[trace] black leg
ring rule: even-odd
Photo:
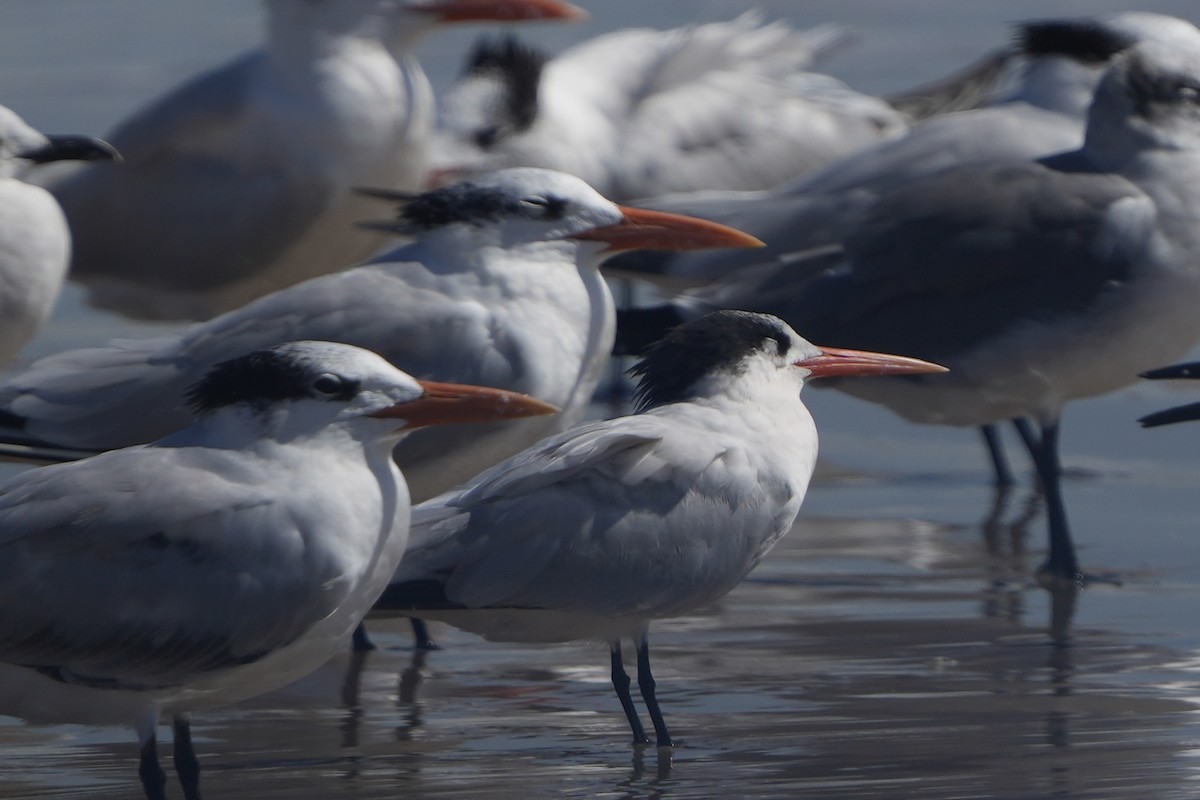
[[[656,732],[657,746],[662,747],[669,747],[674,745],[668,730],[656,697],[656,684],[651,671],[647,636],[643,636],[636,646],[638,669],[638,683],[640,691]]]
[[[139,774],[147,800],[166,800],[165,788],[166,776],[158,760],[156,736],[151,735],[149,739],[142,743],[140,754]]]
[[[1076,582],[1082,578],[1069,528],[1061,486],[1061,468],[1058,451],[1059,426],[1057,422],[1042,424],[1039,436],[1034,436],[1027,420],[1022,420],[1026,428],[1022,435],[1034,459],[1046,504],[1049,532],[1049,553],[1047,559],[1039,569],[1039,573],[1054,579]]]
[[[1003,448],[1003,443],[999,436],[999,432],[994,424],[988,424],[979,427],[984,440],[993,469],[994,485],[1001,488],[1014,486],[1015,480]]]
[[[1041,443],[1041,439],[1038,433],[1034,429],[1032,424],[1028,418],[1023,417],[1019,417],[1012,420],[1013,425],[1018,434],[1031,456],[1035,463],[1035,468],[1037,468],[1038,453]],[[1041,476],[1039,470],[1039,481]]]
[[[421,618],[411,617],[410,622],[414,636],[414,646],[417,650],[430,651],[442,649],[437,643],[431,639],[426,623]]]
[[[631,679],[624,669],[619,641],[614,641],[611,646],[611,678],[613,686],[632,730],[635,745],[648,744],[649,740],[637,714],[630,692]]]
[[[182,787],[185,800],[200,800],[199,782],[200,766],[196,755],[191,737],[189,720],[183,715],[175,717],[173,721],[174,743],[174,765]]]
[[[353,632],[352,643],[352,651],[357,652],[365,652],[375,650],[376,647],[369,637],[364,624],[360,622]]]

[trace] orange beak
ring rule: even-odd
[[[823,347],[820,355],[795,362],[794,366],[809,370],[813,378],[852,376],[868,376],[906,374],[939,373],[948,372],[947,368],[940,365],[914,358],[866,351]]]
[[[607,242],[609,252],[638,249],[677,250],[694,250],[716,248],[753,248],[765,246],[761,240],[730,227],[713,222],[683,215],[624,206],[618,206],[624,217],[619,223],[571,235],[574,239]]]
[[[524,394],[486,387],[426,381],[418,381],[424,390],[424,394],[415,400],[397,404],[369,415],[378,418],[399,418],[405,420],[404,430],[438,424],[478,423],[521,418],[558,413],[557,407]]]
[[[410,9],[431,14],[443,23],[466,22],[513,22],[543,20],[556,20],[579,21],[587,18],[588,14],[582,9],[560,0],[427,0],[427,2],[412,4]]]

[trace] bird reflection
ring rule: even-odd
[[[1010,486],[996,486],[994,492],[991,506],[980,525],[989,558],[986,562],[987,580],[983,594],[983,616],[1018,621],[1024,612],[1024,597],[1023,588],[1030,570],[1026,546],[1030,525],[1041,513],[1043,506],[1041,494],[1034,492],[1027,495],[1017,515],[1011,519],[1007,518],[1013,501],[1014,489]]]
[[[638,748],[633,749],[632,768],[628,778],[618,783],[617,787],[622,793],[616,796],[622,800],[659,800],[669,795],[669,782],[673,767],[673,750],[669,748]],[[656,759],[654,777],[647,779],[645,759],[647,751],[655,753]]]

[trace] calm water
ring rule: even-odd
[[[682,746],[671,754],[634,750],[609,685],[604,646],[518,647],[489,644],[453,630],[436,631],[446,649],[414,663],[403,624],[374,625],[381,650],[357,661],[347,654],[287,689],[194,721],[207,796],[228,798],[545,797],[1095,798],[1200,796],[1200,545],[1195,517],[1200,508],[1200,426],[1149,432],[1135,426],[1135,417],[1187,397],[1162,386],[1142,386],[1070,407],[1063,432],[1070,511],[1085,565],[1121,574],[1123,585],[1088,588],[1074,606],[1028,584],[1040,557],[1045,525],[1035,498],[1023,491],[995,498],[973,433],[905,425],[883,411],[826,391],[806,393],[823,435],[822,466],[797,529],[739,589],[701,614],[655,625],[653,639],[662,703]],[[152,95],[256,41],[260,9],[245,0],[54,0],[8,0],[0,11],[0,72],[5,76],[3,101],[45,130],[100,133]],[[862,37],[829,68],[861,88],[885,92],[936,77],[1003,41],[1005,21],[1125,9],[1110,2],[818,1],[800,5],[779,0],[758,5],[797,24],[837,21],[855,24]],[[34,727],[0,716],[0,798],[137,796],[134,747],[128,731]],[[733,2],[605,2],[591,2],[595,20],[587,26],[538,28],[530,34],[554,49],[609,28],[729,17],[746,6]],[[70,291],[55,321],[30,350],[39,355],[109,337],[158,331],[84,309]],[[437,86],[448,83],[473,30],[431,39],[423,59]],[[1142,6],[1197,19],[1193,2]]]

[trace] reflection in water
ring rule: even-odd
[[[632,768],[628,778],[618,782],[615,787],[616,796],[624,800],[658,800],[668,795],[669,784],[674,758],[672,748],[640,746],[633,749]],[[646,779],[646,752],[652,752],[656,758],[653,777]]]
[[[995,487],[991,506],[981,525],[982,533],[987,555],[986,564],[988,577],[983,594],[983,615],[989,617],[996,617],[1018,621],[1024,610],[1024,589],[1031,571],[1026,548],[1031,523],[1038,517],[1042,509],[1042,499],[1039,492],[1029,492],[1016,518],[1006,520],[1014,491],[1010,486]]]

